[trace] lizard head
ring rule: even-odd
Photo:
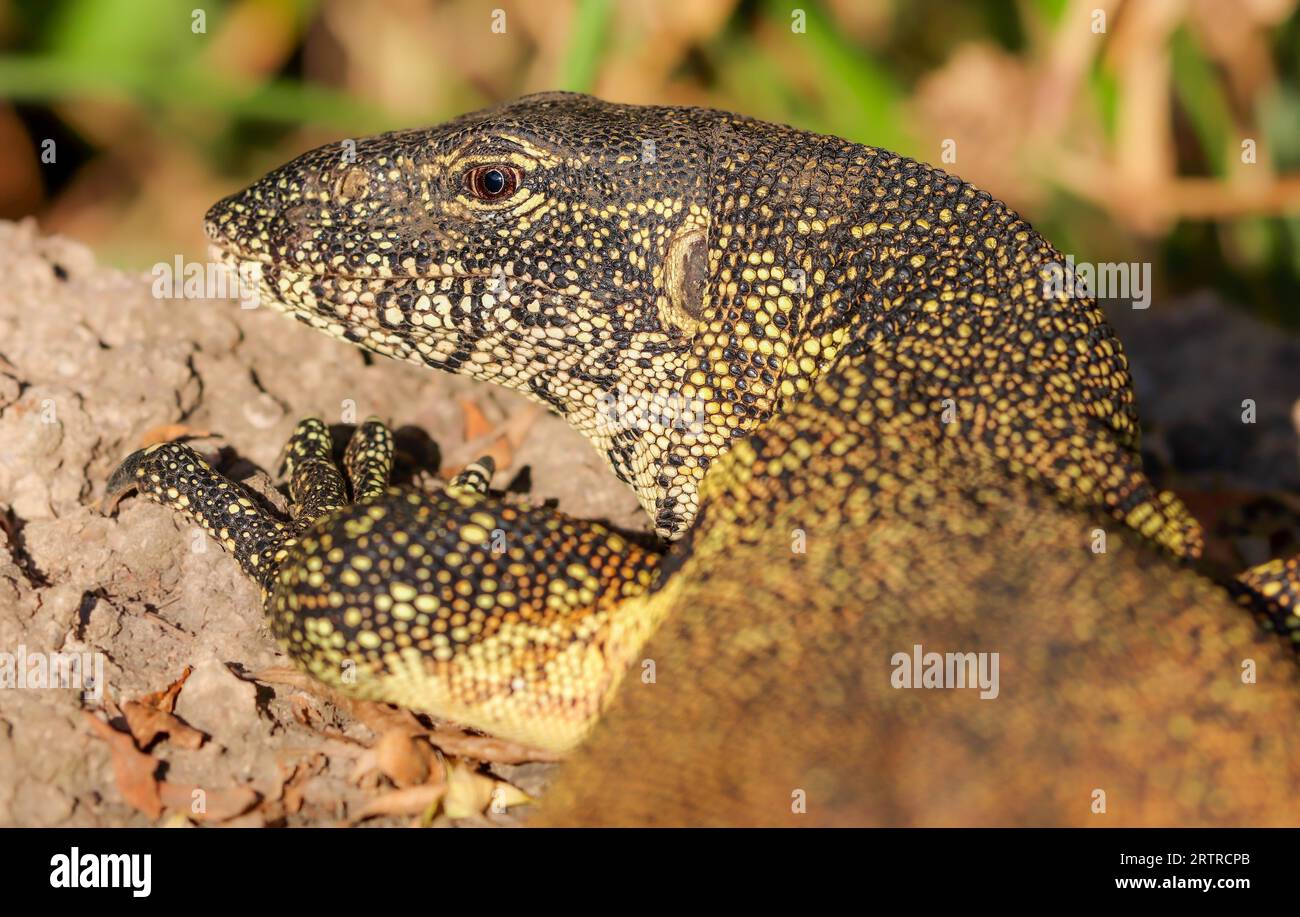
[[[673,459],[667,452],[706,419],[682,393],[692,369],[691,348],[708,287],[710,135],[714,113],[693,109],[647,108],[610,104],[582,95],[548,92],[475,113],[431,129],[408,130],[325,146],[302,155],[210,208],[204,228],[225,262],[259,265],[261,301],[365,349],[515,388],[566,417],[604,453],[618,475],[633,486],[664,536],[680,534],[694,514],[694,480],[722,446],[706,445]]]

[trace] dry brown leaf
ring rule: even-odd
[[[291,713],[296,722],[311,729],[325,729],[324,725],[318,726],[319,712],[310,698],[296,694],[289,697]]]
[[[378,771],[400,788],[425,784],[438,764],[436,753],[427,741],[403,729],[394,729],[383,733],[369,751],[358,760],[355,774],[362,778],[367,772]]]
[[[323,718],[312,697],[301,694],[297,694],[290,697],[291,712],[295,720],[301,725],[329,739],[347,744],[361,745],[360,741],[347,735],[335,727],[324,722]]]
[[[306,693],[326,700],[353,716],[378,735],[390,729],[408,727],[418,732],[425,729],[410,711],[380,703],[357,700],[335,690],[297,669],[288,667],[271,667],[252,674],[254,680],[270,684],[280,684],[296,688]],[[308,722],[303,722],[311,728],[318,728]]]
[[[328,762],[327,758],[324,754],[316,753],[296,762],[281,786],[281,800],[285,814],[294,814],[301,810],[302,806],[305,786],[310,779],[323,772]]]
[[[186,666],[180,677],[166,688],[161,691],[153,692],[138,698],[137,702],[167,713],[173,713],[176,699],[192,671],[192,667]]]
[[[544,412],[540,406],[535,404],[530,404],[512,415],[503,426],[503,432],[515,449],[520,447],[539,418],[543,416]]]
[[[344,708],[373,732],[380,734],[391,730],[404,729],[417,733],[424,733],[428,731],[410,710],[386,704],[349,699]]]
[[[508,470],[514,462],[515,449],[507,436],[503,435],[496,438],[485,452],[493,460],[495,469]]]
[[[249,786],[238,786],[224,789],[206,790],[201,787],[163,782],[160,784],[161,800],[166,807],[186,814],[188,818],[201,822],[225,822],[250,811],[261,799],[260,794]]]
[[[255,673],[252,677],[259,682],[289,685],[328,700],[347,712],[379,736],[394,729],[425,736],[432,744],[448,754],[460,757],[471,757],[489,763],[512,764],[531,762],[553,762],[561,760],[560,754],[492,737],[480,736],[446,725],[431,729],[425,726],[408,710],[390,705],[350,698],[326,686],[298,670],[285,667],[273,667]],[[320,733],[327,730],[309,722],[303,723]]]
[[[514,460],[514,449],[508,437],[503,434],[495,439],[485,449],[477,450],[476,460],[483,455],[489,456],[492,460],[496,469],[501,470],[509,468]],[[466,469],[467,465],[461,464],[446,464],[439,470],[439,474],[446,480],[450,480]]]
[[[271,666],[253,673],[249,676],[256,681],[293,687],[330,700],[342,699],[346,697],[299,669],[288,666]]]
[[[488,435],[493,429],[493,425],[487,419],[483,411],[472,398],[460,398],[459,402],[464,416],[463,427],[463,441],[470,442]]]
[[[204,733],[190,726],[173,714],[136,701],[128,701],[123,705],[122,712],[139,748],[146,749],[161,735],[167,735],[170,741],[179,747],[192,750],[199,748],[207,737]]]
[[[485,454],[491,457],[497,470],[506,470],[513,465],[516,453],[523,443],[542,411],[540,407],[531,405],[511,415],[504,423],[494,426],[486,418],[481,408],[472,399],[464,398],[459,401],[465,417],[464,424],[464,443],[455,450],[458,457],[471,456],[475,460]],[[463,471],[466,465],[459,463],[448,463],[439,470],[439,475],[448,480]],[[491,437],[490,444],[485,443]]]
[[[430,742],[448,755],[473,758],[480,761],[497,764],[519,764],[531,762],[557,762],[563,758],[560,754],[493,737],[474,734],[451,727],[444,726],[433,730],[424,730],[424,734]]]
[[[153,820],[161,815],[163,807],[155,774],[159,763],[155,758],[138,750],[131,735],[117,730],[88,711],[82,712],[95,734],[108,743],[111,755],[116,786],[127,803]]]
[[[154,427],[142,433],[139,439],[139,449],[159,443],[170,442],[185,437],[205,437],[211,435],[209,431],[196,428],[183,424],[167,424]]]
[[[221,823],[218,827],[227,828],[259,828],[267,826],[268,820],[260,810],[254,810],[243,815]]]
[[[354,825],[371,817],[422,815],[435,808],[442,799],[447,790],[446,783],[432,783],[395,790],[381,795],[367,803],[350,821]]]

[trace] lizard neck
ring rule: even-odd
[[[708,179],[708,222],[701,235],[679,235],[668,247],[665,282],[655,285],[668,296],[657,310],[663,326],[688,332],[685,358],[656,393],[661,403],[668,399],[677,425],[664,436],[657,429],[632,444],[650,479],[637,489],[661,536],[677,537],[691,525],[698,507],[696,490],[710,467],[744,437],[809,390],[864,321],[871,321],[858,294],[869,279],[857,262],[851,227],[856,225],[855,202],[867,191],[875,151],[841,141],[720,113],[713,134]]]
[[[708,292],[695,335],[684,391],[686,400],[721,406],[707,416],[711,423],[725,428],[727,441],[748,432],[810,390],[852,338],[874,327],[887,334],[889,313],[902,296],[890,286],[906,265],[891,263],[891,252],[874,250],[865,239],[874,189],[892,164],[911,161],[835,138],[791,130],[726,116],[717,130],[710,206]]]

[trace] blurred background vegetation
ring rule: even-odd
[[[883,146],[942,166],[1009,202],[1066,252],[1086,261],[1151,261],[1161,297],[1209,286],[1261,318],[1300,327],[1300,21],[1296,0],[714,0],[163,0],[0,0],[0,217],[36,216],[45,229],[80,238],[111,263],[139,270],[180,252],[201,258],[200,216],[211,202],[304,149],[343,137],[430,123],[530,91],[567,87],[628,103],[708,104]],[[41,146],[53,139],[56,162],[41,163]],[[1242,162],[1247,140],[1256,161]],[[942,160],[945,141],[956,160]]]

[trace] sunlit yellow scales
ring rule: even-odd
[[[321,680],[364,697],[393,701],[548,750],[581,747],[543,803],[541,821],[587,823],[1055,823],[1296,822],[1300,816],[1300,676],[1277,632],[1297,633],[1295,560],[1256,567],[1226,589],[1193,572],[1201,531],[1176,498],[1153,487],[1142,471],[1131,384],[1123,351],[1093,301],[1052,293],[1042,281],[1060,255],[1002,203],[942,172],[885,151],[715,111],[614,105],[577,95],[547,93],[437,126],[309,152],[212,208],[206,229],[225,260],[260,262],[263,300],[303,321],[372,351],[510,386],[547,405],[582,431],[637,494],[668,548],[651,548],[599,525],[490,494],[491,467],[473,466],[440,494],[388,488],[393,439],[377,420],[359,426],[338,469],[324,423],[304,420],[286,452],[293,519],[276,520],[182,444],[159,445],[129,457],[108,485],[113,494],[134,486],[207,527],[262,586],[274,632],[292,658]],[[890,659],[915,647],[1001,656],[999,696],[893,687]]]

